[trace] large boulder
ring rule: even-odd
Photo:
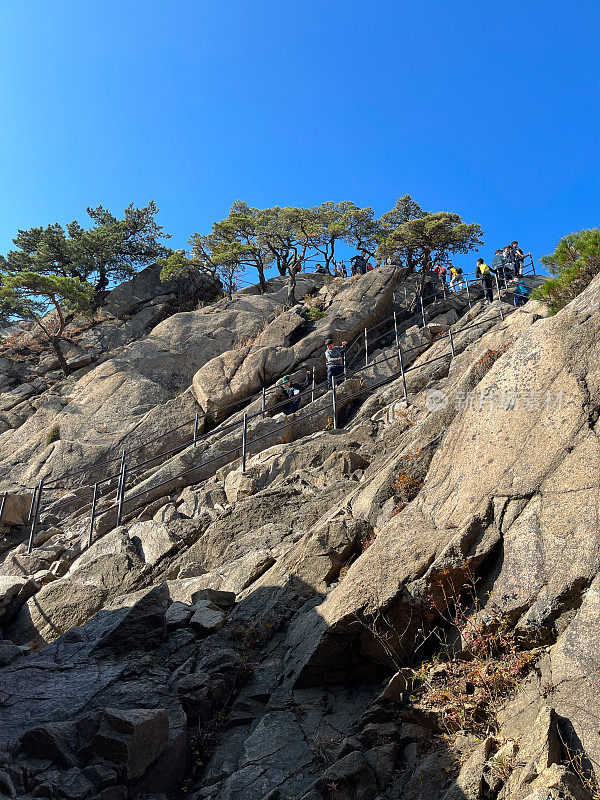
[[[25,525],[27,523],[32,496],[31,493],[18,493],[10,492],[6,494],[6,499],[3,506],[2,517],[0,521],[0,526],[17,527]],[[0,493],[0,504],[2,501],[2,493]]]
[[[157,265],[150,265],[139,272],[132,278],[124,282],[109,292],[102,304],[102,310],[106,313],[118,317],[132,314],[143,304],[158,301],[165,298],[172,300],[185,298],[188,303],[192,304],[201,299],[214,300],[218,294],[218,288],[209,276],[202,274],[193,275],[164,282],[160,280],[161,267]]]
[[[128,531],[128,535],[146,565],[153,566],[166,556],[177,550],[182,545],[182,539],[172,533],[169,525],[149,520],[134,524]]]
[[[73,562],[68,573],[68,578],[76,583],[101,587],[112,597],[122,594],[134,585],[146,568],[143,558],[143,554],[124,528],[118,528],[109,534],[98,539]]]
[[[166,748],[169,737],[169,718],[166,709],[106,709],[101,726],[94,740],[94,748],[100,757],[124,769],[128,781],[139,778],[147,768]]]
[[[210,411],[235,402],[255,393],[265,384],[271,383],[274,377],[290,370],[293,364],[293,353],[286,347],[263,347],[255,348],[248,346],[235,350],[230,350],[207,363],[193,376],[193,388],[196,398],[204,411]]]
[[[0,575],[0,624],[6,624],[29,598],[39,589],[33,580],[26,577],[18,576],[6,576]]]
[[[36,647],[45,644],[58,638],[72,627],[84,623],[100,609],[106,597],[106,592],[100,587],[75,583],[66,579],[60,579],[45,586],[22,607],[14,622],[8,630],[9,638],[18,644],[33,643]]]
[[[86,476],[103,477],[117,468],[119,453],[124,448],[132,448],[181,425],[182,419],[193,419],[197,405],[188,389],[194,375],[203,364],[257,336],[277,313],[277,301],[261,295],[256,297],[238,296],[203,310],[174,314],[156,326],[149,334],[117,351],[77,380],[71,381],[68,393],[59,396],[46,393],[40,399],[36,412],[16,430],[5,431],[0,462],[0,476],[10,473],[14,479],[20,478],[29,485],[43,476],[49,479],[84,466],[91,467],[113,455],[118,460]],[[157,445],[159,451],[191,437],[191,426]],[[60,426],[61,440],[50,447],[46,447],[47,430],[54,424]]]
[[[372,620],[383,613],[393,630],[386,645],[400,661],[409,657],[403,639],[409,640],[416,634],[407,620],[417,620],[416,606],[440,586],[441,575],[459,574],[466,564],[472,572],[504,541],[493,596],[502,611],[518,614],[528,611],[521,624],[534,630],[533,643],[543,642],[543,628],[552,636],[552,623],[577,585],[587,585],[596,571],[600,530],[588,521],[595,518],[596,489],[588,480],[593,465],[600,463],[598,440],[589,427],[590,408],[600,408],[599,335],[600,322],[595,311],[600,301],[600,277],[578,299],[556,316],[531,325],[505,352],[488,350],[482,357],[483,378],[476,384],[478,402],[466,402],[452,393],[440,407],[433,407],[428,419],[440,419],[437,448],[417,499],[385,520],[374,544],[352,565],[345,580],[331,592],[318,609],[317,623],[298,639],[302,681],[322,680],[331,668],[331,680],[339,679],[352,661],[345,653],[355,643],[361,658],[389,664],[389,655],[357,620],[358,613]],[[406,440],[410,447],[400,451],[400,458],[426,451],[432,442],[411,430]],[[396,467],[407,474],[406,461]]]
[[[341,283],[324,317],[319,320],[314,330],[291,346],[291,336],[301,328],[301,317],[293,310],[275,319],[258,338],[256,344],[248,343],[248,347],[226,353],[207,363],[195,374],[193,385],[196,396],[203,409],[211,410],[251,395],[264,385],[269,385],[284,373],[292,373],[301,366],[318,366],[323,371],[325,339],[332,335],[340,341],[352,339],[387,313],[399,273],[394,268],[385,267],[346,284]]]

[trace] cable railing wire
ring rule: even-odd
[[[234,407],[251,403],[260,397],[259,392],[255,395],[237,400],[201,414],[187,420],[175,427],[152,438],[129,450],[125,451],[128,456],[173,433],[193,423],[198,419],[214,418],[221,412]],[[120,455],[60,476],[46,486],[46,488],[57,488],[59,484],[67,478],[88,472],[119,460],[123,457]],[[187,440],[176,447],[152,457],[135,466],[135,469],[153,461],[171,454],[188,446],[191,440]],[[353,346],[361,347],[363,343],[363,336],[359,333],[346,349],[346,356]],[[371,331],[385,325],[390,325],[392,318],[390,317],[366,330]],[[373,345],[385,337],[391,335],[391,331],[387,331],[369,342]],[[437,291],[426,296],[422,299],[437,298],[441,292]],[[268,393],[276,391],[279,387],[275,385],[264,389]],[[420,298],[417,293],[413,299]],[[283,400],[281,404],[288,402]]]
[[[357,392],[345,398],[346,402],[359,396],[367,391],[372,391],[378,387],[392,381],[396,378],[401,375],[403,379],[406,372],[426,366],[428,364],[449,356],[454,356],[454,348],[452,342],[452,331],[450,326],[447,336],[450,340],[451,352],[440,355],[421,364],[416,364],[405,368],[403,364],[403,358],[405,354],[417,349],[423,349],[424,343],[405,349],[399,348],[397,353],[379,360],[374,364],[368,364],[344,376],[345,379],[351,378],[361,373],[377,364],[381,364],[390,360],[399,359],[401,367],[400,371],[396,372],[380,381],[368,384],[363,387]],[[71,497],[64,503],[66,505],[77,500],[80,501],[93,494],[93,501],[92,505],[95,510],[98,493],[98,487],[119,477],[119,482],[117,488],[117,499],[115,504],[107,507],[104,511],[108,511],[116,505],[119,509],[119,516],[125,503],[149,490],[144,490],[139,494],[125,498],[127,478],[126,472],[125,459],[128,451],[123,451],[121,457],[122,467],[119,474],[114,474],[96,482],[93,488],[82,494],[76,494]],[[30,519],[33,512],[33,519],[28,550],[30,553],[33,542],[36,524],[39,514],[42,493],[44,481],[42,479],[34,491],[30,512]],[[165,453],[158,454],[130,468],[130,477],[154,461],[185,449],[192,444],[196,444],[201,440],[195,437],[194,440],[187,441],[182,443],[172,450]],[[244,414],[244,419],[231,423],[219,429],[207,432],[200,437],[203,439],[218,432],[222,432],[242,425],[247,426],[248,419],[254,419],[260,416],[265,416],[265,407],[251,415]],[[301,398],[310,394],[312,403],[316,398],[315,394],[318,390],[319,394],[318,397],[324,396],[330,389],[324,390],[324,381],[317,384],[313,383],[311,387],[298,393],[294,398]],[[203,462],[194,466],[179,474],[184,475],[199,468],[240,450],[241,445],[237,445],[235,448],[225,451],[207,462]],[[499,316],[504,319],[502,309],[500,306],[500,315],[480,321],[459,329],[456,333],[462,333],[487,323]],[[323,411],[319,409],[299,417],[295,417],[293,421],[277,428],[280,430],[295,424],[302,419],[310,417]],[[289,402],[290,398],[284,398],[284,399],[268,408],[269,414],[279,407],[286,406]],[[256,437],[249,442],[250,446],[254,442],[272,436],[272,431],[260,437]],[[336,416],[335,405],[335,380],[334,378],[332,394],[334,406],[334,421]],[[52,507],[54,510],[61,507],[62,503],[54,501]],[[500,302],[501,302],[501,287],[497,281],[497,289]],[[183,423],[173,430],[178,430],[190,422]],[[245,401],[238,401],[227,405],[230,407]],[[158,438],[162,438],[165,434],[161,434],[161,437],[156,437],[145,444],[150,443]],[[217,409],[209,414],[214,416],[219,409]],[[390,335],[391,331],[377,338],[381,339],[385,335]],[[444,334],[437,340],[440,341],[447,335]],[[129,452],[134,452],[141,448],[138,447]],[[82,470],[72,474],[78,474],[86,470]],[[46,488],[51,488],[58,480]],[[274,386],[269,389],[272,390],[279,387]],[[118,459],[110,459],[109,463]],[[91,529],[93,529],[93,517],[92,519]],[[166,483],[174,479],[170,478]],[[92,534],[92,530],[90,530],[90,538]],[[505,287],[503,291],[508,292]],[[358,334],[357,340],[361,337]],[[406,385],[404,384],[405,391],[406,393]],[[323,394],[320,393],[323,387]],[[158,488],[156,485],[151,488]],[[158,486],[165,485],[160,483]],[[248,404],[248,398],[245,403]],[[4,505],[5,500],[1,503]],[[205,416],[209,416],[208,412]],[[382,323],[377,326],[380,327]]]
[[[195,416],[181,423],[177,426],[149,439],[137,446],[126,451],[128,456],[162,439],[195,422],[199,419],[205,420],[209,418],[215,419],[222,411],[244,404],[248,405],[260,396],[258,392],[256,395],[240,399]],[[65,488],[58,485],[66,479],[87,473],[120,460],[120,455],[93,464],[60,476],[48,484],[45,488]],[[413,304],[419,299],[424,302],[432,298],[437,299],[440,294],[444,299],[448,299],[444,286],[442,289],[421,297],[418,292],[413,295]],[[354,347],[361,347],[362,341],[362,335],[358,334],[353,341],[346,349],[346,354]],[[388,318],[366,330],[370,332],[390,323],[392,318]],[[276,385],[264,389],[268,393],[275,391],[278,387]],[[528,265],[533,267],[533,274],[535,274],[535,268],[533,258],[528,255],[531,261]],[[380,340],[386,333],[370,342],[374,344]],[[468,286],[468,278],[465,277],[465,281]],[[164,458],[165,454],[158,454],[160,456]],[[174,450],[183,446],[183,443]],[[479,279],[475,279],[478,284]],[[504,291],[508,291],[505,287]]]

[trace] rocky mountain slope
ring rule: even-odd
[[[120,287],[106,316],[73,337],[84,365],[69,379],[52,376],[35,348],[20,362],[10,350],[3,363],[5,429],[0,436],[0,492],[7,491],[0,538],[0,797],[104,798],[191,798],[195,800],[436,800],[597,799],[600,691],[598,468],[600,464],[597,428],[600,405],[600,280],[553,318],[540,303],[482,305],[477,293],[432,297],[422,315],[415,299],[416,280],[397,268],[387,267],[347,281],[299,275],[296,308],[284,309],[285,283],[273,278],[265,295],[250,289],[196,310],[177,310],[181,298],[160,299],[146,274],[144,292]],[[335,429],[332,392],[318,386],[293,416],[281,415],[276,381],[283,373],[324,377],[323,341],[348,339],[348,380],[338,387]],[[116,481],[106,482],[90,537],[90,486],[114,473],[124,449],[129,467],[121,526],[116,527]],[[43,478],[47,483],[31,552],[27,548],[32,488]],[[243,414],[248,419],[246,470],[241,459]],[[50,427],[58,426],[61,438],[47,444]],[[404,354],[401,375],[395,334]]]

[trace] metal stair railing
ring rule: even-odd
[[[244,414],[243,419],[229,424],[220,430],[242,428],[242,439],[240,444],[206,461],[202,461],[141,492],[126,497],[128,473],[131,478],[140,468],[165,455],[160,454],[128,470],[125,450],[120,457],[120,471],[95,483],[89,491],[68,499],[65,504],[52,502],[52,511],[56,512],[61,506],[92,496],[88,540],[88,546],[93,542],[94,521],[98,514],[98,504],[101,497],[100,487],[117,479],[115,502],[101,509],[102,515],[113,509],[117,509],[116,526],[121,524],[126,503],[146,494],[150,489],[155,490],[197,470],[234,453],[241,453],[243,457],[242,469],[245,470],[248,450],[255,443],[273,436],[273,431],[251,439],[247,437],[248,421],[263,416],[263,409],[250,415]],[[443,334],[435,340],[436,345],[448,336],[450,351],[418,364],[404,367],[404,356],[412,351],[423,349],[423,344],[404,349],[399,346],[396,353],[378,360],[377,365],[398,359],[399,369],[388,376],[374,383],[366,384],[353,394],[345,398],[346,403],[401,377],[403,382],[403,394],[407,396],[406,373],[448,357],[455,358],[452,327],[447,334]],[[31,528],[28,545],[28,553],[32,551],[41,510],[42,492],[46,487],[42,478],[35,489],[31,507]],[[295,398],[311,397],[310,403],[328,392],[323,381],[299,393]],[[294,419],[288,423],[278,424],[276,430],[283,430],[315,415],[324,413],[324,409],[320,408],[300,416],[294,415]],[[501,307],[499,314],[459,329],[459,333],[474,329],[495,319],[504,319],[504,314]],[[336,383],[334,378],[332,389],[332,426],[337,429]],[[180,451],[217,432],[214,430],[174,448],[173,452]],[[347,379],[360,375],[374,365],[370,364],[346,374]],[[289,397],[268,408],[269,414],[279,407],[288,405]]]
[[[198,437],[198,423],[200,418],[215,417],[220,411],[252,402],[260,395],[251,396],[225,405],[219,408],[201,415],[196,414],[194,420],[188,420],[176,427],[128,451],[122,451],[121,455],[61,476],[49,484],[45,484],[43,478],[34,489],[29,514],[31,526],[28,548],[29,553],[32,548],[41,507],[42,490],[56,488],[56,484],[67,477],[71,477],[119,460],[120,464],[119,472],[108,476],[101,480],[94,483],[90,489],[83,493],[78,491],[63,504],[54,500],[52,507],[55,511],[62,505],[69,505],[75,501],[80,501],[88,497],[92,497],[92,517],[90,527],[90,537],[92,532],[95,510],[101,495],[101,487],[105,484],[109,485],[117,478],[116,495],[116,504],[119,510],[118,517],[120,521],[125,500],[124,496],[128,473],[132,477],[157,460],[166,458],[184,450],[191,445],[195,446],[204,439],[217,433],[222,433],[243,425],[246,432],[248,420],[260,416],[264,417],[266,413],[266,393],[280,389],[276,384],[268,389],[263,386],[261,391],[262,399],[262,407],[260,411],[250,415],[245,414],[243,419],[225,425],[221,424],[215,429],[206,432]],[[370,328],[365,328],[363,335],[358,334],[352,344],[347,347],[346,354],[354,344],[362,343],[364,336],[365,354],[365,366],[348,374],[346,361],[344,365],[344,378],[352,377],[371,367],[368,357],[368,333],[384,326],[390,328],[371,341],[371,345],[391,335],[392,325],[396,344],[397,354],[379,359],[378,364],[397,358],[399,359],[400,371],[391,375],[386,381],[402,376],[405,395],[406,391],[405,375],[412,367],[405,369],[403,363],[402,355],[416,349],[423,349],[423,344],[403,350],[399,345],[397,316],[395,311],[393,316],[386,319]],[[185,441],[173,448],[155,455],[131,467],[126,467],[126,457],[146,446],[167,436],[191,423],[194,422],[194,430],[193,439]],[[324,382],[315,383],[315,368],[313,368],[312,384],[310,388],[300,393],[300,397],[311,394],[311,402],[324,393]],[[422,309],[424,301],[446,296],[443,288],[442,293],[435,291],[423,297],[418,296]],[[501,289],[496,275],[496,287],[498,297],[501,301],[501,292],[515,295],[505,288]],[[279,407],[288,405],[289,397],[268,408],[270,412]],[[454,352],[451,325],[448,332],[451,354],[453,358]],[[338,425],[335,405],[335,389],[332,393],[333,397],[334,426]],[[0,507],[0,523],[8,492],[4,493]],[[358,394],[372,390],[380,384],[366,386]],[[484,323],[476,323],[460,330],[467,330]],[[500,318],[504,320],[504,313],[500,302]],[[532,274],[535,275],[535,265],[531,257]],[[469,280],[465,278],[467,295],[469,292]],[[447,356],[442,356],[432,360],[436,360]],[[202,465],[197,465],[192,469],[196,469]],[[227,453],[235,452],[238,448]],[[523,270],[524,276],[528,273]],[[444,337],[438,337],[437,341]],[[219,457],[225,455],[221,453]]]
[[[215,409],[201,413],[196,413],[194,418],[188,419],[176,426],[125,451],[128,457],[144,448],[169,436],[186,427],[193,426],[194,434],[192,440],[185,440],[175,447],[147,459],[136,465],[136,469],[159,458],[165,458],[181,449],[185,449],[191,442],[199,441],[198,428],[201,420],[215,421],[222,412],[248,405],[261,397],[263,415],[265,412],[267,395],[278,390],[278,385],[274,384],[269,387],[263,386],[259,392],[223,405]],[[392,326],[397,330],[397,317],[395,312],[393,315],[359,333],[347,347],[345,353],[345,359],[354,346],[364,347],[365,366],[369,364],[369,347],[386,337],[390,333]],[[90,472],[121,460],[121,454],[64,474],[45,484],[45,489],[66,489],[60,484],[67,479]],[[424,313],[424,303],[448,297],[444,287],[422,297],[417,294],[422,313],[423,327],[427,324]],[[389,329],[374,339],[369,338],[369,334],[385,326]],[[469,282],[466,278],[467,293],[470,307]],[[220,422],[212,432],[219,428],[225,430]],[[103,479],[98,483],[104,483],[113,476]],[[348,362],[354,364],[354,355]],[[531,258],[534,274],[535,267]],[[480,282],[471,280],[471,284]]]

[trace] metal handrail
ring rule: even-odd
[[[413,369],[420,368],[448,356],[454,357],[454,349],[452,327],[450,326],[448,332],[437,339],[436,344],[447,336],[450,343],[450,353],[443,354],[418,365],[414,365],[405,369],[403,362],[404,355],[414,350],[423,349],[424,343],[403,350],[398,344],[396,320],[396,315],[394,314],[394,325],[396,336],[397,352],[391,356],[385,357],[376,362],[368,363],[364,366],[350,373],[344,367],[344,378],[351,378],[374,366],[398,358],[400,365],[400,371],[393,373],[381,381],[366,386],[345,400],[350,400],[362,394],[366,391],[371,391],[379,386],[391,381],[401,375],[403,382],[405,397],[406,393],[405,373]],[[266,410],[264,402],[265,394],[265,386],[262,390],[263,406],[261,410],[250,415],[244,414],[243,419],[226,425],[205,433],[201,437],[197,437],[198,414],[195,419],[194,439],[186,441],[166,452],[152,457],[129,469],[130,474],[137,473],[144,467],[160,458],[164,458],[184,449],[218,432],[222,432],[243,425],[242,450],[245,454],[248,443],[246,434],[248,420],[256,418],[260,416],[264,417]],[[98,498],[98,487],[119,477],[115,505],[118,509],[118,516],[120,520],[125,503],[140,494],[125,498],[127,475],[128,470],[125,462],[128,451],[123,451],[120,457],[121,465],[119,472],[109,476],[95,483],[89,491],[70,498],[63,504],[53,505],[53,509],[87,497],[93,494],[92,509],[92,517],[90,525],[90,541],[93,534],[94,515]],[[36,526],[40,511],[41,497],[44,486],[43,478],[35,488],[30,511],[30,518],[33,512],[32,525],[28,549],[30,553],[35,536]],[[477,327],[499,317],[504,320],[504,313],[502,309],[501,288],[496,277],[496,285],[500,307],[500,314],[461,328],[457,331],[461,333]],[[311,402],[315,400],[315,392],[318,387],[319,392],[318,398],[327,392],[320,393],[325,381],[315,384],[313,367],[313,381],[311,387],[298,393],[295,398],[311,394]],[[225,452],[203,464],[196,465],[180,474],[185,474],[209,463],[239,450],[240,445],[230,450]],[[296,423],[297,421],[321,412],[321,409],[299,417],[295,417],[293,421],[282,427],[284,428]],[[335,399],[335,378],[332,388],[334,427],[337,425]],[[287,405],[291,399],[287,397],[267,409],[271,412],[278,407]],[[252,401],[252,396],[229,404],[221,408],[234,406],[244,402]],[[269,434],[250,440],[249,444],[272,435],[271,431]],[[389,331],[377,337],[376,341],[392,333]],[[148,444],[166,435],[162,434],[144,444]],[[211,416],[221,409],[217,409],[212,412],[207,412],[204,416]],[[192,421],[184,422],[173,430],[179,429]],[[80,474],[89,468],[85,468],[72,474]],[[140,447],[132,449],[129,453],[137,451]],[[269,391],[280,388],[274,385]],[[104,511],[110,510],[113,506],[108,506]],[[5,501],[5,496],[2,501],[2,511]],[[380,327],[385,321],[373,327]],[[355,341],[362,337],[358,334]],[[505,293],[511,293],[505,288]],[[169,477],[168,482],[174,479]],[[533,273],[535,275],[535,266]],[[44,488],[52,488],[47,486]],[[148,490],[144,490],[141,494]]]
[[[244,414],[243,420],[226,426],[230,428],[242,426],[242,443],[229,450],[222,452],[207,461],[195,465],[160,483],[125,498],[127,470],[123,455],[121,472],[95,484],[92,490],[85,495],[93,494],[92,508],[88,542],[92,542],[94,520],[98,497],[98,486],[116,477],[120,478],[115,502],[102,510],[102,514],[117,507],[117,525],[121,521],[124,507],[126,503],[175,480],[200,468],[241,450],[244,454],[253,443],[272,436],[273,431],[248,440],[246,432],[248,420],[262,415],[263,411],[250,415]],[[405,396],[406,396],[405,374],[412,370],[421,368],[429,364],[455,354],[450,326],[448,333],[441,336],[436,343],[440,343],[447,334],[451,346],[449,351],[419,364],[404,368],[403,361],[405,354],[417,349],[421,349],[423,344],[406,349],[398,348],[398,352],[377,362],[379,364],[399,358],[400,370],[381,380],[363,387],[353,394],[344,399],[348,402],[367,391],[371,391],[402,376]],[[40,511],[43,480],[38,485],[28,550],[31,553]],[[499,314],[461,328],[456,332],[463,333],[498,318],[505,319],[501,308]],[[276,430],[282,430],[304,419],[324,412],[322,408],[294,418],[290,423],[279,424]],[[332,392],[334,427],[337,427],[337,416],[335,400],[335,380],[334,378]],[[315,398],[315,386],[299,392],[296,398],[311,394],[311,403]],[[374,366],[370,365],[359,368],[346,377],[351,378]],[[289,397],[269,408],[270,411],[289,402]],[[194,442],[189,442],[181,446],[182,450]],[[137,473],[140,464],[131,471]]]
[[[267,394],[279,390],[277,384],[270,387],[263,387],[260,392],[254,394],[223,405],[215,409],[198,414],[173,428],[147,440],[139,445],[123,452],[128,456],[160,440],[193,423],[197,426],[199,420],[212,419],[228,409],[250,404],[262,394],[263,398]],[[121,460],[122,454],[64,474],[45,485],[45,489],[56,488],[62,488],[59,484],[67,478],[82,474]],[[189,442],[187,440],[173,449],[147,459],[134,467],[135,470],[147,463],[162,458],[188,446]],[[392,324],[394,318],[391,316],[373,326],[364,329],[367,333],[383,326]],[[363,342],[364,333],[359,333],[346,349],[346,355],[356,345],[360,346]],[[431,298],[438,299],[440,292],[436,291],[422,297],[417,292],[414,296],[415,300],[426,301]],[[385,336],[389,335],[391,331],[383,334],[370,343],[372,344],[380,340]],[[102,483],[115,477],[119,473],[106,477],[98,483]],[[533,274],[535,274],[535,268],[532,257]],[[465,278],[465,284],[469,286],[469,281]],[[208,433],[215,433],[214,429]],[[31,487],[32,492],[36,487]],[[476,279],[478,284],[480,279]]]

